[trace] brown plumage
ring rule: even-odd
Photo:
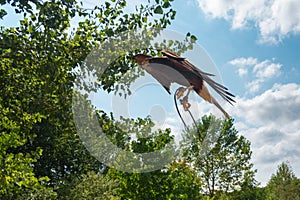
[[[207,88],[205,82],[210,86],[224,99],[231,104],[235,102],[233,99],[234,95],[228,92],[227,88],[211,79],[210,77],[215,75],[204,72],[192,64],[186,59],[174,53],[167,50],[162,50],[161,52],[163,56],[159,57],[154,57],[142,54],[138,54],[134,56],[134,58],[140,66],[153,76],[167,91],[170,95],[170,87],[171,83],[177,83],[186,87],[190,87],[188,89],[192,89],[201,97],[208,102],[212,103],[222,111],[227,118],[230,118],[229,114],[221,107],[214,97],[212,97]]]

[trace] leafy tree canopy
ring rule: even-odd
[[[138,27],[143,28],[151,27],[164,28],[174,19],[176,13],[171,7],[172,0],[161,0],[149,1],[149,4],[139,6],[135,13],[125,13],[124,9],[126,5],[126,0],[108,0],[102,4],[96,6],[92,9],[83,9],[81,3],[73,0],[54,1],[40,1],[2,0],[0,4],[12,6],[16,12],[24,15],[18,27],[0,27],[0,89],[1,93],[0,100],[0,169],[0,197],[6,199],[29,199],[54,198],[58,194],[63,194],[63,188],[76,177],[89,171],[102,169],[103,165],[90,155],[82,144],[78,136],[73,122],[72,107],[72,96],[75,77],[74,70],[82,63],[93,48],[114,35],[126,30],[130,30]],[[108,73],[103,78],[101,85],[106,90],[114,86],[119,74],[133,68],[133,63],[124,65],[113,65]],[[70,21],[76,17],[80,17],[80,21],[75,29],[70,30]],[[0,13],[0,19],[4,18],[6,14],[5,9],[1,8]]]
[[[295,200],[300,199],[300,181],[294,174],[291,167],[288,162],[284,162],[280,165],[279,165],[277,170],[275,174],[273,174],[271,178],[266,187],[266,199],[271,200],[275,199],[284,200],[282,199],[289,200]]]
[[[256,171],[252,170],[253,164],[250,163],[251,156],[250,143],[245,137],[239,135],[233,124],[233,120],[221,120],[211,115],[202,117],[201,121],[198,121],[197,128],[193,127],[188,131],[183,134],[184,139],[186,143],[182,143],[185,150],[185,155],[190,163],[194,166],[196,170],[201,176],[203,183],[202,192],[212,197],[218,193],[218,191],[222,191],[226,193],[238,190],[243,190],[256,184],[254,177]]]

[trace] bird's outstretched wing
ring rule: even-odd
[[[165,56],[169,58],[171,60],[178,62],[182,65],[182,68],[185,68],[189,70],[193,73],[198,75],[200,79],[199,81],[204,81],[218,93],[221,97],[232,105],[235,101],[234,98],[233,100],[234,95],[230,93],[226,87],[216,82],[212,79],[209,77],[214,75],[203,71],[198,68],[191,63],[186,59],[174,53],[167,50],[162,50],[161,53]]]
[[[171,94],[170,90],[170,86],[172,82],[167,75],[168,74],[164,72],[167,71],[163,68],[158,65],[160,64],[152,63],[150,65],[149,60],[140,66],[144,69],[156,79],[166,90],[169,94]]]
[[[185,68],[190,69],[188,70],[194,71],[195,69],[195,68],[199,70],[202,74],[206,74],[208,76],[214,76],[214,74],[207,73],[197,68],[189,62],[186,60],[187,59],[178,55],[173,52],[167,50],[163,50],[160,52],[164,55],[163,56],[169,57],[167,58],[172,59],[177,61],[185,65]]]
[[[146,58],[141,67],[144,69],[156,79],[167,91],[170,95],[170,85],[175,82],[179,84],[185,86],[189,86],[190,84],[189,83],[181,73],[173,68],[169,58],[165,56],[161,56],[163,57],[152,57]]]

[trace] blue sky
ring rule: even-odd
[[[300,121],[300,54],[300,0],[253,0],[248,2],[237,0],[178,0],[173,3],[173,7],[177,12],[176,18],[168,28],[168,30],[184,34],[190,32],[198,38],[198,45],[206,51],[210,59],[215,63],[216,71],[220,73],[223,82],[236,96],[237,103],[232,107],[223,102],[224,107],[235,119],[235,126],[241,134],[251,141],[252,145],[254,168],[258,169],[257,180],[264,185],[276,170],[278,165],[283,161],[289,161],[296,175],[300,177]],[[172,96],[168,96],[164,90],[150,81],[155,87],[148,87],[147,94],[144,89],[133,95],[134,97],[128,103],[128,107],[136,107],[140,98],[146,95],[158,97],[159,102],[150,97],[144,100],[142,105],[144,109],[142,115],[150,114],[157,115],[157,119],[161,119],[161,114],[156,114],[162,112],[167,124],[175,128],[182,127],[174,109],[169,107]],[[217,113],[216,109],[204,102],[199,98],[192,96],[190,101],[197,102],[196,114],[211,113]],[[3,20],[0,25],[11,26],[17,26],[19,19],[12,15]],[[122,107],[123,103],[112,102],[111,96],[106,96],[102,103],[102,107],[108,107],[114,104]],[[134,109],[128,113],[134,116],[138,114]],[[116,107],[111,109],[120,109]]]

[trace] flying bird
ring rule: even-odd
[[[209,92],[206,86],[206,83],[212,88],[225,100],[232,105],[236,101],[233,99],[234,95],[229,92],[227,88],[211,79],[210,77],[215,75],[203,71],[198,68],[191,63],[185,58],[180,56],[173,52],[166,50],[162,50],[161,52],[163,56],[157,57],[142,54],[138,54],[134,56],[134,58],[138,64],[156,79],[166,90],[171,95],[170,88],[171,83],[178,83],[186,88],[181,87],[177,95],[178,100],[184,93],[187,89],[187,95],[183,98],[182,103],[185,111],[191,106],[188,102],[188,96],[191,90],[193,90],[201,97],[205,100],[215,105],[218,109],[222,111],[225,116],[229,119],[231,118],[229,114],[224,110],[216,100]]]

